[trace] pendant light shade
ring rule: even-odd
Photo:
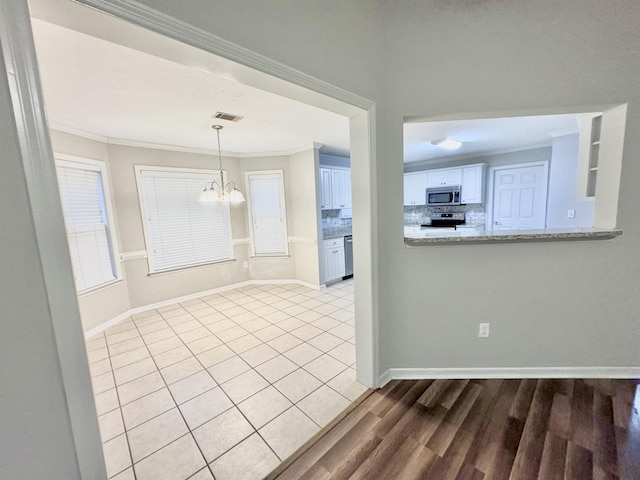
[[[220,130],[224,127],[220,125],[213,125],[212,127],[217,134],[219,165],[219,181],[215,180],[206,184],[199,197],[199,201],[206,202],[220,201],[234,203],[240,203],[245,201],[244,196],[238,188],[235,182],[224,182],[223,168],[220,141]]]

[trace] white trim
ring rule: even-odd
[[[186,153],[199,154],[217,157],[218,153],[217,148],[216,150],[203,148],[191,147],[156,143],[110,137],[107,138],[105,143],[112,145],[133,147],[138,148],[153,149],[167,151]],[[226,157],[237,158],[238,154],[234,152],[225,151],[221,151],[221,156]]]
[[[176,152],[218,156],[218,151],[211,149],[165,144],[113,137],[107,137],[91,132],[83,130],[57,122],[50,122],[50,128],[54,130],[111,145],[125,146]],[[297,153],[321,148],[324,144],[313,142],[286,150],[278,151],[250,152],[241,152],[221,151],[222,157],[237,158],[253,158],[281,156],[289,156]]]
[[[425,160],[419,160],[411,162],[405,162],[404,167],[418,168],[423,167],[428,167],[425,169],[432,169],[436,165],[472,159],[482,160],[483,163],[486,163],[486,157],[511,153],[514,153],[545,148],[552,148],[552,143],[545,142],[543,143],[532,144],[524,147],[515,147],[479,153],[470,153]],[[424,170],[414,170],[404,173],[413,173]],[[452,167],[443,167],[441,168],[454,168]],[[465,165],[455,165],[458,166],[467,166]],[[439,166],[434,168],[440,168]]]
[[[150,237],[148,231],[147,221],[145,217],[145,212],[142,183],[142,171],[172,172],[181,173],[191,173],[216,175],[215,170],[175,167],[167,167],[143,165],[134,165],[140,212],[142,222],[144,239],[147,255],[148,272],[150,276],[188,268],[229,262],[235,260],[235,255],[233,247],[231,214],[229,204],[225,203],[224,207],[226,211],[228,238],[229,236],[229,258],[222,259],[212,262],[208,262],[188,265],[184,265],[162,270],[155,270],[153,263],[153,256],[148,254],[151,249]],[[223,174],[223,180],[226,181],[226,170]]]
[[[232,239],[232,246],[246,245],[250,245],[250,238],[248,237],[242,237],[244,238]]]
[[[551,137],[554,138],[571,135],[580,133],[578,128],[566,128],[566,129],[550,132]]]
[[[95,133],[84,130],[64,124],[54,121],[49,121],[49,127],[53,130],[74,135],[83,138],[104,143],[109,143],[109,138]]]
[[[286,150],[280,151],[257,152],[253,153],[249,152],[245,153],[236,153],[235,155],[239,158],[269,157],[278,156],[288,156],[293,155],[297,153],[318,149],[323,145],[314,142],[307,144],[303,145]]]
[[[179,20],[151,7],[142,4],[135,0],[74,0],[78,3],[86,5],[106,13],[195,47],[231,60],[253,69],[306,88],[315,92],[354,106],[366,110],[373,106],[373,102],[363,97],[280,63],[197,27]]]
[[[393,379],[392,375],[392,371],[393,370],[389,369],[380,375],[378,382],[378,388],[382,388],[383,387]]]
[[[120,255],[120,260],[123,262],[131,261],[133,260],[146,259],[147,257],[147,251],[145,250],[137,250],[139,251],[123,252]]]
[[[297,284],[311,289],[318,290],[322,289],[321,286],[316,285],[296,279],[279,279],[277,280],[250,280],[215,288],[200,292],[170,299],[143,306],[130,309],[109,320],[108,320],[93,328],[84,332],[85,338],[88,339],[117,324],[135,314],[162,307],[195,299],[206,296],[247,286],[270,284]]]
[[[477,379],[498,378],[502,379],[517,378],[638,378],[640,374],[640,366],[618,366],[614,367],[598,366],[586,367],[498,367],[476,368],[390,368],[380,376],[380,387],[392,380],[441,379]]]
[[[547,227],[549,204],[548,206],[549,174],[549,160],[540,161],[489,167],[487,191],[485,193],[485,231],[493,231],[493,216],[494,180],[495,172],[500,170],[531,167],[536,166],[543,166],[545,179],[544,185],[545,191],[545,213],[544,218],[545,228]]]
[[[288,243],[306,244],[311,245],[316,245],[317,243],[317,239],[309,237],[288,236]]]
[[[115,271],[115,279],[106,283],[89,288],[78,292],[79,295],[93,292],[104,286],[108,286],[123,279],[123,274],[120,262],[116,260],[121,257],[119,236],[117,226],[117,221],[114,214],[109,170],[106,162],[101,160],[54,152],[54,160],[57,165],[75,168],[81,167],[87,169],[87,167],[100,173],[108,225],[107,226],[110,243],[112,260]]]
[[[259,170],[245,171],[244,175],[247,207],[247,213],[249,229],[249,235],[251,250],[251,258],[283,257],[289,257],[289,252],[288,237],[284,244],[285,250],[284,252],[257,255],[255,251],[254,228],[252,209],[253,201],[251,197],[251,191],[249,183],[249,178],[253,175],[275,175],[279,176],[279,187],[280,205],[282,216],[282,226],[286,237],[288,230],[286,200],[285,194],[284,173],[284,169],[273,169],[269,170]]]
[[[41,88],[27,0],[0,1],[0,43],[3,53],[24,174],[35,236],[37,240],[35,255],[39,255],[48,310],[46,318],[38,319],[51,328],[59,363],[61,378],[61,383],[54,379],[55,388],[62,388],[66,401],[70,427],[75,449],[75,460],[80,478],[107,478],[85,346],[81,333],[82,329],[69,251],[62,247],[67,240],[57,183],[53,152]]]

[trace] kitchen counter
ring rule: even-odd
[[[439,244],[466,243],[490,243],[523,242],[560,241],[611,239],[622,234],[622,230],[614,229],[581,228],[573,229],[545,229],[488,231],[466,228],[456,230],[447,229],[422,228],[418,226],[405,226],[404,238],[406,246],[411,247]]]
[[[350,224],[349,226],[333,227],[326,228],[322,230],[323,238],[324,240],[352,235],[352,228]]]

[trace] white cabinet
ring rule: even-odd
[[[428,172],[418,172],[416,173],[409,173],[404,175],[404,206],[410,206],[425,205],[426,203],[427,173]]]
[[[333,280],[340,279],[345,276],[345,261],[344,238],[340,236],[339,238],[326,240],[324,241],[325,263],[325,283]]]
[[[350,175],[350,170],[344,169],[324,168],[320,168],[321,186],[321,209],[329,209],[352,208],[351,182]]]
[[[456,168],[454,169],[443,169],[428,171],[427,174],[427,186],[431,188],[432,187],[462,185],[462,172],[460,168]]]
[[[350,170],[345,170],[331,169],[332,177],[332,186],[333,208],[352,208],[351,193],[351,187]]]
[[[477,164],[475,165],[466,166],[462,168],[461,199],[461,203],[468,204],[479,204],[484,202],[484,190],[485,184],[484,180],[485,176],[485,164]]]
[[[466,204],[477,204],[484,203],[485,187],[486,164],[474,164],[456,168],[431,170],[422,172],[412,173],[408,173],[404,175],[404,206],[425,205],[426,201],[425,189],[429,188],[445,186],[461,186],[461,203]]]
[[[325,168],[320,168],[321,186],[321,209],[328,209],[332,208],[333,204],[332,187],[332,170]]]

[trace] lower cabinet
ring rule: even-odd
[[[343,236],[339,238],[326,240],[324,241],[325,263],[325,283],[333,280],[340,279],[345,275],[345,258],[344,241]]]

